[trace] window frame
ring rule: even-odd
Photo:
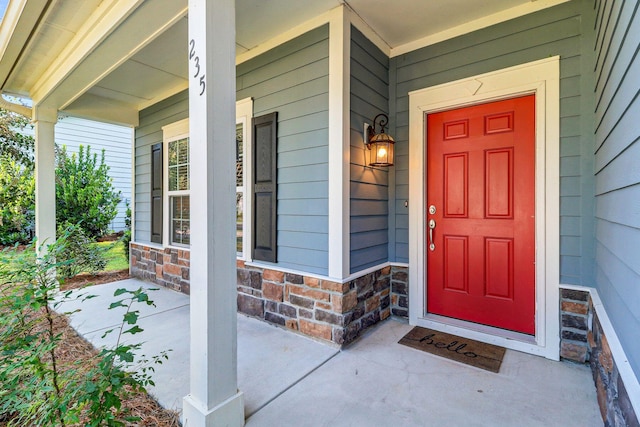
[[[163,225],[163,240],[165,247],[173,247],[181,249],[190,248],[190,244],[173,243],[171,235],[172,207],[170,201],[173,196],[190,196],[190,172],[191,168],[189,166],[189,190],[185,190],[169,191],[169,143],[186,138],[189,145],[189,119],[187,118],[162,127],[163,137],[163,210],[164,214]],[[190,153],[190,146],[189,149],[189,165],[191,160]]]
[[[253,200],[251,184],[253,180],[253,171],[251,166],[253,161],[253,154],[251,148],[252,135],[253,99],[249,97],[236,102],[236,125],[243,124],[243,185],[236,188],[236,192],[241,188],[243,195],[242,251],[237,251],[237,259],[251,262],[252,232],[252,204]],[[169,193],[169,155],[168,151],[170,142],[185,138],[189,139],[189,119],[187,118],[162,127],[163,137],[163,235],[163,246],[181,249],[187,248],[191,246],[171,242],[171,210],[170,197],[176,195],[190,195],[190,190],[182,190]]]
[[[236,102],[236,125],[243,124],[243,185],[236,188],[236,195],[240,188],[243,193],[243,198],[242,251],[237,251],[237,259],[252,262],[251,256],[252,238],[252,208],[253,198],[251,184],[253,180],[253,171],[251,166],[253,163],[253,154],[251,149],[252,133],[253,99],[249,97]]]

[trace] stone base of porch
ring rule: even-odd
[[[606,426],[640,427],[640,423],[631,403],[625,386],[620,375],[596,312],[594,313],[592,330],[587,334],[591,353],[590,364],[596,387],[598,402],[603,420]]]
[[[408,288],[407,269],[403,267],[388,267],[369,273],[349,282],[341,283],[269,269],[246,266],[243,261],[237,261],[238,312],[293,330],[311,337],[343,345],[353,341],[366,329],[391,315],[408,317]],[[183,293],[190,294],[190,251],[173,248],[158,248],[131,242],[130,249],[130,275]]]
[[[562,358],[581,363],[588,362],[590,350],[587,340],[589,316],[592,315],[589,301],[590,297],[588,292],[569,289],[561,289],[560,295],[561,299],[560,303],[561,317],[561,346],[560,355]]]
[[[366,329],[391,315],[391,306],[392,284],[402,268],[388,267],[369,273],[349,282],[341,283],[269,269],[246,266],[242,261],[238,261],[237,279],[238,295],[238,311],[302,333],[312,337],[342,345],[352,342]],[[406,270],[404,277],[406,289]]]
[[[605,426],[627,426],[640,427],[640,423],[629,399],[624,383],[621,378],[616,364],[596,311],[594,310],[592,298],[588,291],[569,289],[561,289],[561,358],[581,363],[589,363],[592,371],[597,393],[598,403]]]
[[[190,294],[190,251],[173,248],[160,248],[134,243],[130,243],[130,275],[186,294]]]

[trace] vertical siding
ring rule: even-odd
[[[574,1],[506,22],[396,57],[391,60],[393,91],[395,95],[391,109],[396,111],[396,132],[395,220],[396,224],[395,261],[408,262],[408,211],[404,203],[408,198],[408,92],[560,54],[561,166],[560,174],[561,210],[560,226],[561,283],[590,284],[592,276],[592,211],[583,200],[592,198],[593,177],[588,168],[593,138],[587,127],[582,105],[584,101],[582,92],[584,67],[582,55],[582,9],[588,2]]]
[[[237,67],[237,99],[252,97],[254,101],[254,117],[278,111],[278,218],[277,222],[278,238],[278,266],[320,274],[327,274],[328,270],[328,55],[328,25],[309,32]]]
[[[365,166],[365,151],[363,141],[363,123],[370,123],[378,113],[388,113],[389,95],[389,58],[353,26],[351,32],[351,85],[350,102],[351,106],[350,119],[351,134],[350,199],[350,268],[352,273],[377,265],[388,260],[388,198],[389,169],[369,167]]]
[[[140,112],[139,119],[139,125],[135,130],[135,238],[137,242],[151,242],[151,200],[150,196],[151,188],[151,145],[163,142],[162,127],[188,117],[188,92],[184,91]]]
[[[80,145],[91,147],[91,152],[100,155],[103,148],[105,152],[105,162],[109,167],[109,175],[112,179],[114,188],[121,193],[121,201],[118,206],[117,215],[111,223],[110,228],[115,231],[125,230],[126,201],[131,201],[131,157],[132,129],[128,127],[110,124],[73,117],[64,117],[58,121],[55,127],[55,143],[60,146],[65,145],[69,153],[77,153]],[[24,133],[34,137],[34,132],[32,128],[26,127]]]
[[[253,97],[254,117],[278,111],[278,265],[307,272],[327,274],[328,262],[328,26],[325,25],[237,66],[237,99]],[[162,141],[162,126],[188,117],[188,93],[184,92],[140,112],[140,125],[136,130],[136,240],[142,242],[150,241],[150,145]]]
[[[640,343],[638,336],[640,325],[640,166],[640,84],[640,60],[638,54],[640,43],[640,14],[638,1],[608,1],[598,0],[595,6],[597,11],[595,52],[596,62],[595,69],[596,91],[595,132],[596,138],[595,159],[596,215],[596,280],[599,293],[636,376],[640,378]]]

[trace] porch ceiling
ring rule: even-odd
[[[136,126],[138,111],[188,87],[187,64],[187,0],[10,0],[0,30],[0,88],[3,92],[32,98],[34,103],[53,107],[71,115]],[[313,19],[344,3],[379,36],[387,53],[392,55],[497,22],[557,4],[567,0],[449,0],[442,2],[415,0],[315,0],[302,2],[298,0],[236,0],[237,33],[236,38],[237,54],[246,57],[282,33]]]

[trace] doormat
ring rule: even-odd
[[[433,330],[420,327],[415,327],[401,339],[399,343],[413,348],[470,365],[493,372],[498,373],[505,353],[505,348]]]

